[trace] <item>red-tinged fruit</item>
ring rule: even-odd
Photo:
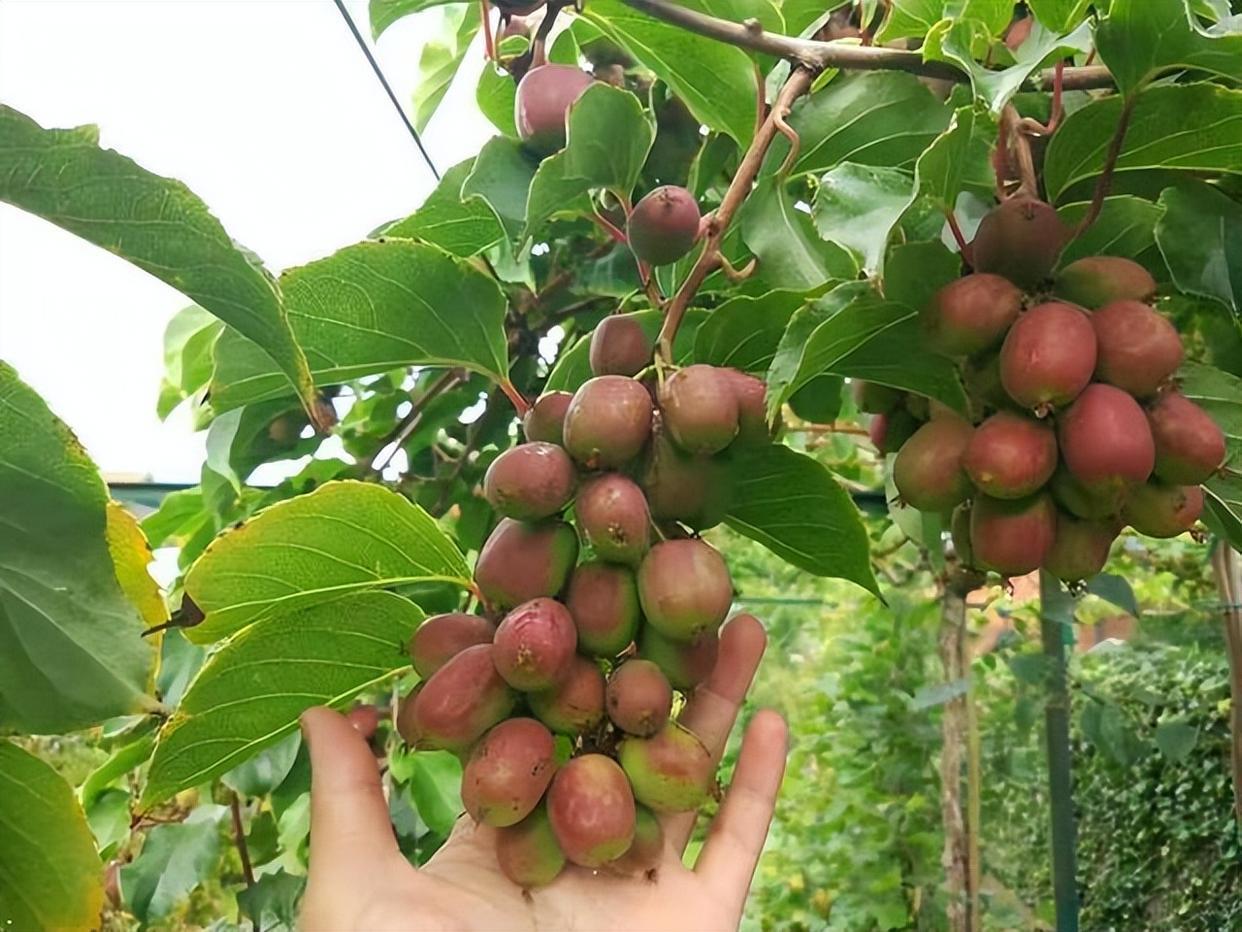
[[[635,832],[636,812],[634,795],[620,766],[610,758],[598,753],[590,753],[572,759],[557,771],[547,795],[547,809],[553,833],[569,861],[588,868],[597,868],[623,855],[629,848]]]
[[[605,679],[597,664],[583,657],[576,657],[571,663],[569,671],[561,683],[552,689],[528,694],[527,699],[532,711],[538,719],[554,732],[571,736],[576,736],[594,730],[603,720],[605,713]]]
[[[530,521],[549,517],[562,511],[573,496],[576,485],[576,472],[573,462],[561,446],[547,442],[528,442],[511,448],[498,456],[490,465],[485,475],[483,486],[484,496],[495,512],[504,517]]]
[[[525,889],[542,887],[556,879],[564,868],[566,860],[553,832],[545,805],[540,804],[524,819],[515,825],[500,829],[496,835],[496,856],[501,871],[509,880]]]
[[[551,689],[563,680],[569,672],[576,651],[576,630],[569,612],[562,604],[551,598],[537,598],[516,607],[501,622],[497,629],[492,646],[492,656],[498,673],[515,689],[528,692]]]
[[[1155,446],[1155,474],[1166,482],[1184,485],[1196,485],[1206,481],[1220,468],[1225,459],[1227,450],[1224,436],[1220,428],[1205,410],[1178,392],[1165,392],[1148,408],[1147,416]]]
[[[575,460],[590,469],[619,468],[641,452],[650,434],[653,410],[651,398],[646,388],[635,380],[622,376],[600,376],[588,380],[575,393],[566,414],[564,430],[564,445]]]
[[[1034,307],[1022,314],[1009,331],[1002,346],[999,361],[1000,378],[1006,393],[1021,407],[1032,409],[1063,406],[1074,400],[1090,382],[1097,360],[1096,336],[1090,320],[1081,309],[1059,302],[1048,302]]]
[[[655,735],[648,738],[628,737],[620,744],[618,758],[638,802],[658,812],[667,813],[694,810],[707,801],[714,781],[715,769],[710,753],[697,736],[676,722],[670,721]]]
[[[731,473],[720,458],[690,455],[677,448],[667,437],[663,429],[654,431],[640,481],[646,496],[652,518],[659,522],[673,520],[682,522],[694,530],[702,531],[718,525],[724,518],[731,503],[732,494]]]
[[[1056,275],[1055,294],[1064,300],[1092,310],[1102,307],[1112,302],[1124,300],[1146,302],[1156,293],[1157,283],[1144,267],[1126,258],[1111,256],[1092,256],[1080,259],[1066,266]]]
[[[691,193],[683,187],[669,185],[654,189],[636,204],[629,218],[626,231],[630,247],[637,258],[654,266],[666,265],[675,262],[689,252],[698,238],[701,217],[698,205]]]
[[[455,612],[431,616],[423,621],[411,638],[409,651],[415,671],[425,680],[450,660],[466,648],[479,644],[490,644],[495,633],[495,625],[484,617],[468,613]]]
[[[1171,323],[1148,305],[1135,300],[1119,300],[1105,305],[1091,315],[1091,321],[1097,337],[1098,355],[1095,376],[1100,380],[1116,386],[1140,398],[1152,395],[1180,367],[1183,357],[1183,349],[1180,337]]]
[[[890,413],[873,415],[868,430],[869,439],[879,454],[884,455],[898,452],[923,424],[912,414],[902,407]]]
[[[623,663],[614,670],[607,683],[605,705],[612,723],[628,734],[645,737],[655,734],[668,721],[672,706],[672,687],[660,668],[654,662],[642,659],[631,659]]]
[[[1106,501],[1114,501],[1130,487],[1146,481],[1152,473],[1155,457],[1153,437],[1143,410],[1130,394],[1113,386],[1097,383],[1089,386],[1060,418],[1058,432],[1061,455],[1068,470],[1089,494]]]
[[[587,480],[583,485],[575,501],[575,512],[579,529],[599,559],[626,564],[637,564],[649,548],[651,516],[642,489],[630,479],[617,473],[609,473]]]
[[[1058,461],[1056,436],[1050,425],[1021,414],[1000,412],[991,416],[974,430],[962,459],[962,465],[976,487],[984,493],[995,498],[1014,499],[1026,497],[1043,487],[1053,475]]]
[[[938,512],[950,509],[966,499],[972,492],[970,480],[964,468],[963,457],[974,431],[966,421],[955,418],[944,418],[926,423],[901,447],[893,463],[893,479],[903,503],[923,511]]]
[[[767,422],[766,401],[766,385],[763,380],[742,371],[730,368],[722,368],[717,370],[729,384],[737,401],[738,409],[738,432],[734,440],[734,445],[749,446],[760,446],[772,441],[772,432]]]
[[[576,67],[558,64],[544,64],[528,70],[519,83],[515,95],[515,123],[520,139],[539,155],[547,155],[562,148],[566,143],[567,118],[570,107],[593,83],[592,76]]]
[[[1097,521],[1108,518],[1117,518],[1120,514],[1129,487],[1118,484],[1106,489],[1104,494],[1094,494],[1085,488],[1073,475],[1062,462],[1055,472],[1049,485],[1049,489],[1060,508],[1081,519]]]
[[[976,566],[996,572],[1003,576],[1019,576],[1033,571],[1043,563],[1052,546],[1056,531],[1057,515],[1055,506],[1047,493],[1040,493],[1027,499],[1003,500],[980,495],[972,503],[970,533],[972,554]]]
[[[525,415],[523,421],[523,432],[528,442],[545,442],[563,445],[565,416],[574,395],[564,391],[552,391],[539,396]]]
[[[724,561],[716,550],[700,539],[665,540],[652,548],[639,567],[638,584],[640,603],[648,624],[670,640],[688,643],[706,632],[717,630],[726,617],[733,598],[732,582]]]
[[[511,826],[521,821],[535,809],[551,781],[556,769],[555,744],[552,734],[542,723],[530,718],[513,718],[502,722],[491,729],[475,747],[463,770],[461,794],[464,807],[475,822],[498,827]]]
[[[411,701],[404,703],[399,713],[398,731],[406,741],[421,749],[465,750],[493,726],[507,717],[516,704],[517,696],[501,676],[493,663],[491,645],[481,644],[464,649],[422,683]]]
[[[653,355],[653,343],[637,320],[631,316],[615,315],[603,319],[594,330],[589,346],[589,365],[594,376],[613,375],[632,377],[651,364]]]
[[[1179,486],[1153,480],[1132,490],[1123,509],[1123,518],[1134,530],[1146,536],[1156,538],[1171,538],[1191,529],[1201,515],[1205,503],[1202,488],[1196,485]]]
[[[630,847],[622,856],[610,862],[606,866],[609,871],[628,876],[638,875],[654,869],[661,863],[664,851],[664,834],[658,818],[648,807],[637,805],[634,837]]]
[[[633,570],[628,566],[597,561],[580,564],[571,576],[565,599],[565,604],[576,626],[579,653],[608,658],[616,657],[632,643],[638,630],[641,617],[636,578]]]
[[[484,544],[475,566],[474,579],[487,603],[496,609],[506,610],[535,598],[556,595],[562,590],[576,561],[578,550],[578,537],[572,526],[557,520],[529,523],[506,518],[498,523]]]
[[[1043,569],[1065,582],[1077,582],[1094,576],[1102,570],[1107,562],[1112,544],[1118,536],[1120,525],[1116,520],[1089,521],[1061,512],[1057,518],[1057,525],[1053,543],[1042,564]]]
[[[886,414],[898,408],[904,400],[906,393],[892,387],[859,379],[850,379],[851,391],[856,405],[861,412],[873,414]]]
[[[728,378],[717,367],[701,364],[695,364],[679,370],[664,380],[659,393],[659,403],[664,427],[673,441],[684,451],[691,454],[712,454],[721,451],[733,441],[739,430],[739,405]]]
[[[648,624],[642,628],[638,644],[639,656],[655,663],[662,670],[672,687],[687,693],[710,677],[715,667],[719,648],[719,636],[716,630],[707,631],[689,643],[678,642],[666,638]]]
[[[1033,197],[1019,195],[1010,198],[992,209],[981,220],[971,247],[971,264],[976,272],[991,273],[1003,276],[1024,289],[1034,289],[1049,277],[1069,237],[1069,232],[1050,205]]]
[[[999,275],[977,273],[959,278],[940,289],[920,314],[923,329],[932,348],[943,355],[962,357],[974,355],[998,345],[1010,327],[1017,319],[1022,307],[1022,293],[1014,284]]]

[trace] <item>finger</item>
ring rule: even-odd
[[[745,735],[733,779],[694,869],[717,896],[723,898],[740,916],[758,860],[763,850],[785,768],[788,733],[784,720],[773,710],[760,710],[752,719]]]
[[[711,754],[714,765],[719,762],[741,705],[766,647],[766,633],[758,620],[749,614],[739,614],[729,621],[722,630],[717,662],[708,680],[696,689],[680,717],[680,722],[701,739]],[[696,813],[688,812],[670,816],[665,820],[664,829],[673,851],[679,854],[683,851],[693,830]]]
[[[370,873],[378,861],[399,853],[382,787],[377,763],[363,735],[348,718],[327,708],[317,707],[302,713],[301,724],[309,748],[312,772],[311,799],[310,879],[313,886],[317,876],[328,875],[334,884],[343,883],[342,879]]]

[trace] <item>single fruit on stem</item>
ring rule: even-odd
[[[1079,308],[1059,302],[1049,302],[1034,307],[1022,314],[1006,336],[1000,352],[999,369],[1002,384],[1007,394],[1022,407],[1032,409],[1062,406],[1072,401],[1089,383],[1097,362],[1097,345],[1095,332],[1087,315]]]
[[[1168,484],[1156,480],[1132,489],[1123,511],[1123,517],[1128,524],[1141,534],[1156,538],[1170,538],[1191,529],[1202,513],[1204,498],[1201,487],[1194,485],[1181,486]]]
[[[550,598],[537,598],[518,606],[505,616],[498,627],[492,645],[492,656],[498,673],[514,688],[526,692],[550,689],[562,681],[569,672],[576,648],[576,630],[568,610],[560,603]]]
[[[404,740],[420,749],[443,749],[463,752],[490,728],[508,716],[517,701],[517,696],[500,675],[493,664],[491,645],[481,644],[467,648],[447,662],[403,702],[398,714],[397,727]]]
[[[574,736],[593,731],[604,719],[605,679],[597,664],[583,657],[575,657],[571,663],[569,671],[563,681],[552,689],[528,694],[526,698],[534,715],[554,732]]]
[[[532,150],[541,155],[548,155],[565,146],[568,113],[571,106],[594,83],[591,75],[576,67],[557,64],[545,64],[529,69],[518,84],[515,96],[515,123],[519,136]]]
[[[1113,386],[1096,383],[1089,386],[1060,418],[1058,429],[1060,451],[1065,465],[1073,476],[1090,495],[1105,501],[1116,501],[1129,487],[1145,482],[1152,473],[1155,460],[1154,441],[1143,410],[1129,394]]]
[[[1160,479],[1174,484],[1195,485],[1206,481],[1219,469],[1226,457],[1226,443],[1221,430],[1205,410],[1178,392],[1170,391],[1161,395],[1146,411],[1155,446],[1155,473]]]
[[[1026,497],[1043,487],[1053,475],[1058,461],[1056,436],[1051,426],[1027,416],[1008,412],[1000,412],[991,416],[974,430],[962,458],[962,465],[972,481],[985,494],[997,498],[1013,499]]]
[[[552,830],[545,805],[541,803],[524,819],[515,825],[500,829],[496,836],[496,856],[501,871],[508,879],[524,888],[536,888],[550,884],[561,872],[567,862]]]
[[[570,392],[552,391],[541,395],[529,409],[523,420],[523,431],[528,442],[540,441],[563,445],[563,433],[565,416],[573,396]]]
[[[1056,277],[1055,292],[1059,298],[1092,310],[1118,300],[1147,301],[1156,293],[1157,284],[1149,272],[1142,266],[1126,258],[1111,256],[1093,256],[1079,259],[1063,268]]]
[[[573,619],[578,632],[578,650],[585,654],[608,658],[616,657],[631,644],[638,631],[641,616],[635,575],[631,567],[599,561],[581,563],[572,573],[564,602]]]
[[[653,410],[651,398],[646,388],[635,380],[621,376],[599,376],[586,381],[574,395],[566,414],[564,432],[565,448],[575,460],[590,469],[619,468],[641,452],[650,434]]]
[[[1057,518],[1056,534],[1042,565],[1043,569],[1065,582],[1076,582],[1087,579],[1099,573],[1106,565],[1112,544],[1118,536],[1120,525],[1116,520],[1089,521],[1061,512]]]
[[[615,315],[603,319],[595,328],[589,346],[589,363],[593,376],[607,375],[634,376],[652,363],[654,348],[653,342],[633,316]]]
[[[628,478],[616,473],[609,473],[586,480],[575,501],[575,512],[580,530],[599,559],[626,564],[637,564],[649,548],[651,519],[646,498],[638,485]]]
[[[716,664],[719,642],[718,632],[714,630],[706,631],[693,641],[686,643],[670,640],[648,625],[643,625],[638,644],[639,656],[655,663],[662,671],[673,688],[686,692],[691,691],[711,676]]]
[[[526,520],[536,520],[549,517],[563,510],[573,496],[576,484],[576,472],[572,460],[560,446],[545,442],[529,442],[508,449],[491,463],[485,475],[483,486],[484,496],[495,512],[504,517]]]
[[[638,802],[658,812],[666,813],[692,810],[707,802],[715,773],[710,753],[699,738],[677,722],[670,721],[658,732],[650,738],[627,737],[620,745],[618,757]]]
[[[658,522],[679,521],[698,531],[708,530],[724,520],[732,500],[732,479],[730,471],[721,459],[707,456],[693,456],[682,451],[670,441],[660,426],[653,432],[640,482],[646,495],[652,517]]]
[[[628,734],[645,737],[655,734],[668,720],[672,706],[672,688],[659,666],[649,660],[631,659],[623,663],[614,670],[608,681],[606,691],[606,707],[612,723]]]
[[[682,187],[667,185],[655,189],[642,198],[635,206],[628,220],[626,233],[630,246],[636,258],[653,266],[665,265],[675,262],[689,252],[698,237],[701,215],[692,193]]]
[[[720,452],[732,442],[739,429],[739,412],[738,401],[727,378],[717,368],[700,363],[679,370],[665,380],[659,392],[659,402],[663,424],[673,441],[685,452],[705,455]]]
[[[1018,317],[1022,307],[1022,293],[1014,284],[999,275],[976,273],[955,280],[938,291],[920,314],[923,329],[933,349],[944,355],[959,357],[975,355],[999,344],[1010,327]]]
[[[971,510],[971,548],[975,564],[981,568],[993,570],[1003,576],[1020,576],[1037,569],[1044,561],[1055,537],[1057,517],[1055,506],[1047,493],[1040,493],[1025,499],[1003,500],[981,495],[974,499]]]
[[[1150,396],[1171,377],[1182,363],[1183,349],[1179,334],[1170,322],[1148,305],[1132,300],[1118,300],[1105,305],[1091,315],[1091,321],[1097,337],[1098,353],[1096,375],[1099,380],[1116,386],[1139,398]]]
[[[422,622],[410,640],[409,651],[415,671],[425,680],[464,649],[479,644],[491,644],[496,626],[482,616],[461,612],[453,612],[429,617]]]
[[[500,827],[514,825],[531,813],[540,801],[556,770],[555,747],[553,736],[544,725],[532,718],[512,718],[495,725],[475,747],[463,771],[461,794],[464,807],[475,822]]]
[[[733,598],[732,584],[725,562],[716,550],[700,539],[666,540],[655,545],[643,560],[638,572],[639,598],[648,624],[670,640],[690,642],[707,632],[715,632],[726,617]]]
[[[738,433],[733,443],[737,446],[764,446],[772,440],[772,431],[767,420],[766,383],[761,379],[736,369],[722,367],[718,371],[730,385],[738,405]]]
[[[474,579],[485,601],[495,608],[505,610],[540,596],[554,596],[562,590],[576,561],[578,550],[578,536],[571,525],[555,519],[531,524],[504,517],[495,527],[482,548],[475,566]]]
[[[1036,198],[1017,194],[992,209],[981,220],[971,247],[971,262],[976,272],[999,274],[1025,289],[1034,289],[1048,278],[1069,237],[1069,232],[1050,205]]]
[[[937,512],[949,510],[966,499],[972,492],[971,481],[964,468],[963,458],[975,429],[961,418],[946,418],[928,422],[918,429],[899,450],[893,464],[893,481],[904,503],[921,511]]]
[[[629,848],[635,832],[636,813],[634,796],[624,773],[615,761],[601,754],[589,753],[572,759],[557,771],[547,795],[547,808],[553,832],[568,860],[583,867],[596,868],[623,855]]]

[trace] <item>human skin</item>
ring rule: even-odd
[[[378,765],[367,744],[375,718],[355,713],[344,716],[325,708],[313,708],[301,717],[312,763],[310,867],[299,927],[306,932],[385,932],[389,930],[632,930],[737,929],[751,880],[765,840],[785,766],[787,731],[781,716],[765,709],[756,713],[747,727],[733,778],[693,869],[682,864],[682,855],[695,825],[694,812],[661,817],[666,841],[662,859],[654,873],[625,878],[569,865],[550,886],[526,892],[502,876],[495,857],[495,829],[461,818],[443,847],[423,867],[415,869],[399,851],[383,794]],[[701,737],[718,761],[766,644],[763,628],[754,617],[739,614],[722,629],[718,663],[711,677],[695,691],[680,720]]]

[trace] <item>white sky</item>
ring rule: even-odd
[[[435,182],[330,0],[0,0],[0,100],[50,128],[98,123],[102,145],[119,150],[152,171],[182,180],[206,202],[234,238],[259,254],[273,271],[309,261],[361,239],[381,223],[404,215],[421,202]],[[125,262],[32,215],[0,203],[0,353],[75,431],[100,467],[111,476],[197,483],[204,434],[194,435],[182,410],[163,424],[155,417],[165,323],[187,301],[181,294]],[[456,84],[423,138],[441,170],[475,152],[492,131],[474,106],[474,84],[484,56],[477,41]],[[376,56],[408,113],[419,47],[440,13],[433,9],[396,23],[379,39]],[[365,0],[346,0],[354,19],[369,38]]]

